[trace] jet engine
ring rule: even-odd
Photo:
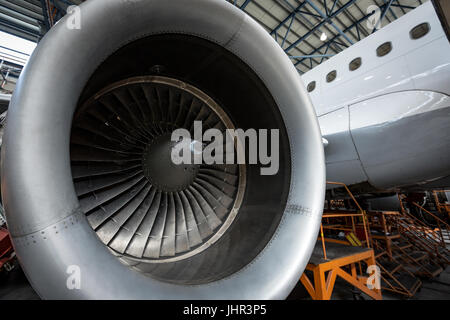
[[[316,242],[323,206],[325,187],[324,155],[321,135],[315,113],[298,73],[281,48],[262,27],[236,7],[223,0],[89,0],[57,23],[40,42],[20,77],[9,108],[2,150],[2,197],[8,225],[20,263],[35,290],[44,299],[284,299],[299,280]],[[175,165],[169,155],[174,146],[170,133],[181,128],[192,131],[197,120],[205,127],[225,132],[230,129],[279,130],[279,171],[271,175],[260,174],[265,164],[228,163]]]

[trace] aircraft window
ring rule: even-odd
[[[382,57],[390,53],[392,49],[392,43],[390,42],[385,42],[377,48],[376,52],[378,57]]]
[[[362,59],[359,57],[354,59],[350,62],[349,66],[349,70],[351,71],[354,71],[358,69],[361,65],[362,63]]]
[[[336,70],[334,70],[327,74],[326,79],[327,82],[329,83],[335,80],[337,75],[337,74]]]
[[[314,91],[316,87],[316,81],[313,81],[309,83],[307,87],[307,91],[310,92]]]
[[[415,40],[420,38],[424,36],[429,33],[430,29],[430,27],[429,23],[421,23],[415,27],[410,31],[410,35],[411,39]]]

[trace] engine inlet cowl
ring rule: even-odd
[[[2,149],[2,197],[9,229],[24,272],[39,295],[46,299],[285,299],[297,283],[310,257],[320,226],[325,190],[325,160],[320,131],[315,113],[298,73],[285,53],[264,29],[242,11],[223,0],[158,0],[136,1],[87,0],[80,5],[81,29],[67,28],[67,17],[60,20],[40,42],[19,80],[9,109]],[[277,153],[278,169],[272,174],[262,174],[268,163],[233,162],[225,164],[202,162],[176,164],[168,154],[179,142],[170,138],[178,128],[193,134],[192,157],[207,146],[195,134],[195,123],[201,123],[204,130],[215,128],[222,133],[230,129],[277,132],[278,140],[267,149]],[[81,290],[68,290],[66,270],[80,270]],[[244,143],[243,150],[246,155],[258,144]],[[232,142],[224,153],[239,148]],[[54,70],[55,61],[62,67]]]

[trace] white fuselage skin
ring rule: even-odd
[[[325,147],[328,181],[336,181],[351,185],[367,182],[379,189],[401,189],[416,188],[427,189],[450,186],[450,45],[448,40],[431,2],[427,2],[419,7],[301,76],[306,86],[316,80],[316,87],[310,94],[318,116],[323,136],[328,142]],[[414,40],[410,36],[410,30],[422,23],[429,23],[430,31],[422,37]],[[378,47],[389,40],[393,46],[391,52],[379,58],[376,52]],[[359,56],[362,60],[361,66],[353,71],[349,71],[349,63]],[[329,84],[326,80],[327,74],[334,70],[338,73],[336,79]]]

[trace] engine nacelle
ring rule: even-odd
[[[2,196],[9,228],[19,260],[32,285],[42,298],[53,299],[278,299],[287,297],[300,278],[316,242],[323,207],[325,180],[323,145],[315,113],[297,72],[284,52],[265,30],[240,10],[222,0],[152,0],[142,1],[96,0],[83,3],[78,10],[79,28],[66,15],[41,41],[21,75],[10,105],[2,150]],[[266,129],[279,131],[279,167],[276,174],[262,175],[263,164],[211,164],[175,165],[167,155],[175,147],[170,135],[177,129],[193,130],[197,120],[221,133],[231,129]],[[79,277],[79,286],[67,285],[74,273]]]

